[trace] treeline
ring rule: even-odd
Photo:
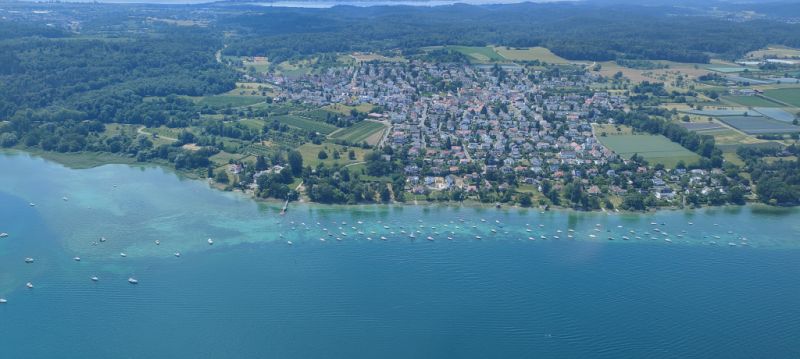
[[[458,5],[435,7],[335,7],[331,9],[247,8],[248,13],[221,18],[218,24],[223,28],[236,30],[241,36],[233,38],[226,52],[233,55],[266,55],[276,62],[317,53],[351,51],[379,51],[398,48],[413,53],[426,46],[452,44],[480,46],[494,44],[516,47],[544,46],[561,56],[572,60],[660,59],[684,62],[708,62],[710,53],[732,58],[775,42],[789,46],[800,46],[800,26],[768,21],[731,22],[707,17],[690,16],[680,8],[651,7],[631,5],[621,6],[585,4],[522,4],[487,6]]]

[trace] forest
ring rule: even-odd
[[[410,7],[336,7],[329,9],[302,9],[272,8],[267,11],[251,9],[245,13],[220,19],[218,26],[237,31],[225,53],[233,55],[262,55],[281,60],[322,52],[353,51],[379,51],[397,49],[412,52],[421,47],[446,44],[475,46],[500,45],[515,47],[544,46],[566,59],[603,61],[619,59],[659,59],[683,62],[707,63],[712,53],[729,59],[769,44],[800,45],[800,25],[766,20],[739,22],[680,14],[681,9],[630,5],[554,4],[523,3],[510,5],[484,6],[456,5],[430,8]]]

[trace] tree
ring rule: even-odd
[[[263,155],[257,155],[256,160],[255,167],[256,171],[262,171],[267,169],[267,163]]]
[[[18,139],[15,133],[3,133],[1,134],[0,135],[0,146],[5,147],[11,147],[17,144]]]
[[[520,194],[519,202],[521,206],[526,208],[532,206],[532,196],[529,194],[522,194],[521,196]]]
[[[221,171],[217,172],[214,178],[216,182],[223,184],[227,184],[229,182],[229,178],[226,172],[224,171]]]
[[[295,176],[299,176],[302,172],[303,164],[303,160],[302,156],[299,151],[294,150],[289,152],[288,156],[288,160],[291,172]]]

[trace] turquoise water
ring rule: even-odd
[[[0,296],[9,302],[0,306],[0,358],[519,358],[542,357],[575,358],[683,358],[687,357],[762,358],[800,358],[800,211],[755,207],[731,208],[638,215],[402,206],[323,207],[295,204],[284,217],[274,205],[257,204],[241,195],[210,190],[205,182],[184,180],[157,167],[106,166],[77,171],[24,154],[0,154],[0,231],[11,235],[0,239]],[[140,280],[138,285],[127,284],[129,276]]]

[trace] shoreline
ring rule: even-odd
[[[396,207],[431,207],[466,208],[505,211],[511,210],[520,211],[581,213],[629,215],[634,214],[638,215],[653,214],[664,211],[695,211],[699,210],[753,208],[774,211],[796,211],[800,206],[791,206],[787,207],[773,206],[758,202],[748,202],[743,205],[728,204],[721,206],[711,206],[689,207],[671,206],[654,208],[646,211],[635,211],[619,210],[609,211],[604,209],[583,211],[561,206],[551,206],[546,209],[539,206],[523,207],[514,204],[500,203],[499,209],[496,204],[483,203],[470,200],[461,202],[443,201],[414,201],[383,203],[365,203],[347,204],[335,203],[329,204],[309,201],[302,198],[298,200],[289,202],[288,212],[292,210],[292,205],[302,205],[310,207],[329,208],[350,208],[383,206],[387,208]],[[224,193],[230,193],[253,201],[258,204],[265,205],[280,210],[285,201],[272,198],[262,198],[238,189],[229,190],[195,174],[190,171],[182,171],[166,164],[153,161],[140,162],[133,158],[112,153],[98,152],[87,152],[65,153],[15,147],[6,149],[0,149],[0,154],[22,154],[43,159],[75,170],[86,169],[108,165],[123,165],[141,167],[156,167],[172,173],[181,178],[192,180],[201,181],[207,184],[209,188]]]

